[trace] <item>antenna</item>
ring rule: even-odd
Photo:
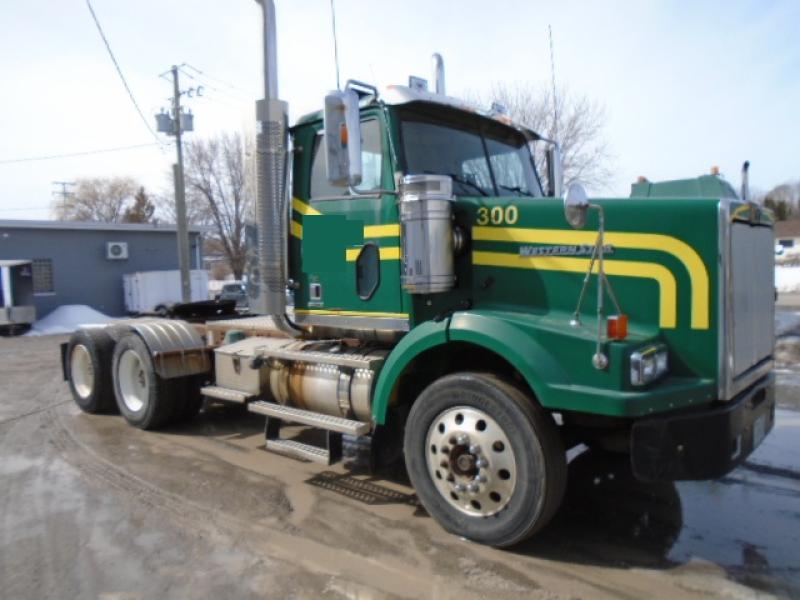
[[[553,38],[552,31],[552,27],[548,25],[550,51],[551,71],[552,92],[553,110],[554,115],[553,134],[554,140],[558,141],[558,110],[556,90],[556,85],[554,61]]]
[[[339,64],[338,49],[338,45],[336,27],[336,22],[334,0],[330,0],[331,9],[332,25],[332,29],[334,45],[334,50],[336,73],[336,82],[337,90],[341,90],[340,83]]]

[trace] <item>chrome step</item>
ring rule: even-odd
[[[258,400],[248,404],[249,411],[285,421],[307,425],[317,428],[357,436],[366,435],[370,430],[370,424],[362,422],[300,409],[265,401]]]
[[[248,402],[247,401],[254,396],[243,392],[217,386],[206,386],[201,388],[201,394],[205,396],[221,400],[243,404]]]
[[[266,439],[266,449],[289,457],[296,458],[327,465],[331,464],[329,451],[326,449],[292,440],[282,439]]]

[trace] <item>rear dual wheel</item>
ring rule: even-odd
[[[202,401],[199,391],[200,380],[195,376],[172,379],[164,379],[156,372],[151,354],[141,337],[133,333],[124,337],[118,342],[114,351],[112,368],[116,401],[121,413],[130,424],[145,430],[157,429],[166,425],[187,420],[195,416],[201,407]]]
[[[412,407],[406,426],[404,448],[408,473],[423,506],[447,531],[475,541],[499,547],[514,545],[533,535],[549,522],[562,500],[566,483],[566,455],[556,427],[551,418],[527,395],[515,386],[491,374],[459,373],[441,378],[425,389]]]
[[[67,371],[69,386],[74,400],[81,410],[88,413],[113,413],[117,412],[111,373],[111,363],[114,346],[113,340],[104,329],[84,329],[77,331],[71,336],[67,350]]]

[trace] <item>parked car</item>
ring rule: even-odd
[[[218,294],[217,299],[224,300],[235,300],[237,309],[248,309],[248,299],[245,284],[241,283],[230,283],[224,285],[220,293]]]

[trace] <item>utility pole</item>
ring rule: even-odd
[[[161,113],[156,115],[157,128],[159,132],[175,135],[176,141],[177,162],[173,166],[173,174],[175,194],[178,253],[180,273],[182,302],[191,302],[189,243],[186,212],[184,171],[182,145],[182,131],[193,131],[193,115],[189,114],[183,115],[180,102],[181,94],[179,83],[179,74],[180,66],[173,65],[169,71],[161,74],[162,77],[170,73],[172,77],[173,91],[171,116],[162,109]],[[190,97],[194,90],[189,91]]]
[[[54,190],[52,193],[57,196],[61,196],[61,201],[62,205],[66,203],[67,199],[72,195],[72,192],[68,191],[68,187],[74,186],[76,182],[64,181],[53,181],[52,184],[57,186],[61,186],[61,190]]]

